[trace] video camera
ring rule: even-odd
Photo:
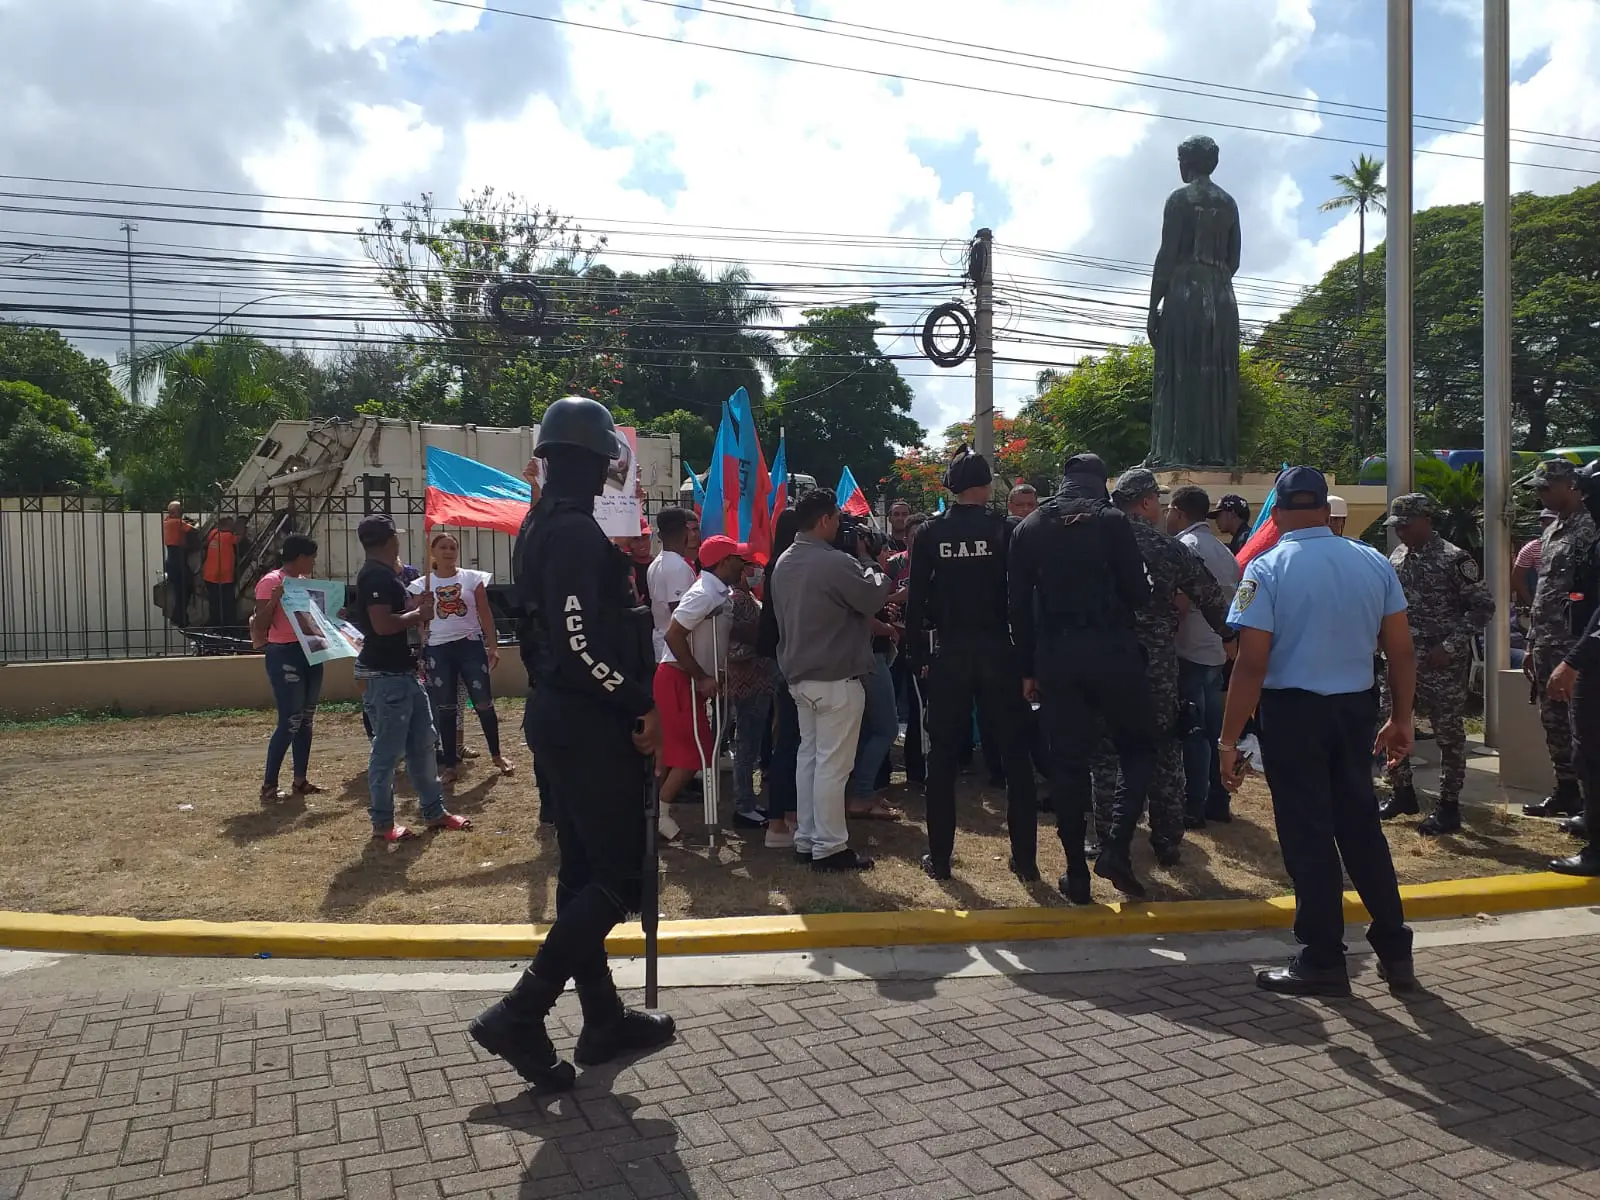
[[[841,512],[838,532],[833,543],[835,548],[858,557],[865,557],[876,560],[886,544],[883,534],[863,518]]]

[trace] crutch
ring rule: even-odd
[[[716,694],[706,703],[713,741],[708,766],[705,748],[696,729],[695,740],[699,752],[703,775],[704,818],[708,834],[708,847],[714,850],[717,835],[720,830],[720,758],[723,733],[722,724],[720,653],[717,625],[718,613],[710,618],[713,658],[713,677],[719,684]]]
[[[652,1010],[657,1006],[659,901],[658,849],[659,786],[653,763],[646,770],[644,790],[645,845],[641,889],[641,921],[645,945],[645,1005]]]

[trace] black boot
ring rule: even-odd
[[[1166,868],[1172,868],[1180,865],[1182,860],[1181,851],[1178,845],[1165,842],[1157,842],[1152,839],[1152,848],[1156,862],[1160,866]]]
[[[1390,799],[1380,806],[1379,813],[1380,819],[1387,821],[1399,816],[1419,814],[1420,806],[1413,784],[1403,784],[1392,787]]]
[[[1123,894],[1134,899],[1143,899],[1147,893],[1144,887],[1134,874],[1127,841],[1105,842],[1094,868],[1094,874],[1106,879]]]
[[[1040,881],[1040,874],[1036,864],[1033,860],[1021,861],[1014,855],[1008,860],[1008,869],[1022,883],[1033,883]]]
[[[1553,872],[1571,876],[1588,877],[1600,877],[1600,847],[1591,842],[1576,854],[1570,857],[1551,861],[1548,865],[1548,869]]]
[[[1068,853],[1068,870],[1059,878],[1058,885],[1060,891],[1073,905],[1086,906],[1093,903],[1091,891],[1091,874],[1087,859],[1081,854],[1076,855]]]
[[[1584,841],[1588,841],[1588,824],[1585,815],[1578,815],[1561,822],[1560,827],[1561,831]]]
[[[1536,804],[1522,806],[1525,815],[1540,817],[1553,817],[1576,816],[1583,812],[1583,804],[1580,790],[1576,780],[1558,780],[1554,791],[1542,801]]]
[[[1421,822],[1417,831],[1424,836],[1436,836],[1457,833],[1462,827],[1462,823],[1459,802],[1445,802],[1441,801],[1430,815]]]
[[[653,1050],[672,1040],[675,1030],[673,1018],[666,1014],[626,1009],[618,993],[610,972],[606,971],[596,979],[576,985],[583,1014],[584,1022],[573,1056],[579,1065],[592,1066],[608,1062],[620,1055],[643,1053]]]
[[[924,872],[929,878],[935,881],[949,881],[952,877],[952,872],[949,864],[936,862],[932,854],[927,854],[922,857],[921,865]]]
[[[469,1027],[469,1035],[484,1049],[507,1062],[536,1090],[557,1091],[572,1087],[576,1077],[573,1066],[559,1058],[545,1028],[544,1021],[564,988],[537,977],[530,969],[525,972],[512,991],[473,1020]]]
[[[1343,997],[1352,993],[1345,965],[1325,968],[1307,965],[1298,955],[1286,967],[1269,969],[1257,973],[1257,987],[1281,995]]]

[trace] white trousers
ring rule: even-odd
[[[788,685],[798,712],[800,739],[796,773],[798,827],[794,840],[795,852],[820,860],[848,847],[845,785],[854,763],[865,702],[865,690],[858,680],[834,681],[806,681]]]

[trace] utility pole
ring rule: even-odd
[[[132,241],[132,233],[137,229],[136,225],[125,222],[120,227],[125,234],[126,244],[127,297],[128,317],[128,353],[129,395],[131,402],[138,403],[138,380],[136,366],[136,345],[134,277]]]
[[[1504,616],[1510,609],[1509,572],[1511,550],[1508,502],[1511,447],[1511,335],[1509,125],[1509,0],[1484,0],[1484,217],[1483,232],[1484,494],[1484,574],[1495,604],[1495,617],[1486,629],[1484,665],[1485,740],[1489,746],[1498,746],[1498,681],[1501,672],[1510,668],[1509,630]]]
[[[968,274],[976,289],[974,448],[994,466],[994,395],[993,282],[992,231],[986,227],[977,231],[970,250]]]
[[[1413,248],[1412,225],[1413,191],[1413,0],[1388,0],[1387,49],[1387,134],[1386,331],[1386,470],[1389,501],[1413,490]]]

